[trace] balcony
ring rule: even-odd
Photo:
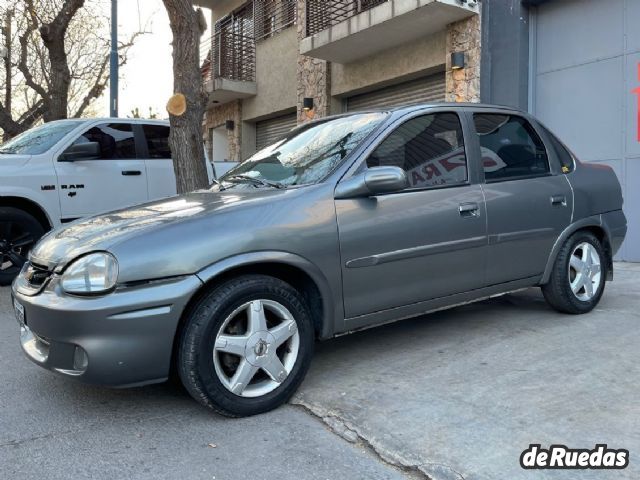
[[[306,0],[306,37],[300,42],[300,52],[305,55],[338,63],[349,63],[445,29],[447,25],[479,13],[479,8],[475,1],[459,0]]]
[[[255,75],[255,45],[253,13],[252,4],[249,4],[216,22],[212,37],[201,44],[201,68],[205,91],[208,95],[210,104],[220,104],[257,95],[257,89]]]

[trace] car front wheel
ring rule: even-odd
[[[310,313],[302,295],[286,282],[272,277],[260,275],[247,275],[227,281],[204,296],[189,312],[179,341],[178,372],[183,384],[192,396],[202,404],[224,415],[236,417],[254,415],[268,411],[286,402],[296,390],[307,372],[313,352],[315,335]]]
[[[586,313],[592,310],[599,302],[605,286],[607,259],[603,246],[596,236],[589,232],[583,231],[574,234],[565,242],[556,259],[549,283],[542,286],[542,291],[547,302],[554,308],[562,313],[579,314]]]

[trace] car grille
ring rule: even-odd
[[[25,280],[29,287],[39,290],[48,280],[52,276],[53,272],[49,270],[45,267],[33,263],[29,263],[23,275]]]

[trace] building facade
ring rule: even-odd
[[[202,130],[212,159],[240,161],[296,125],[307,120],[341,112],[432,101],[478,101],[514,106],[532,112],[555,132],[582,160],[608,164],[616,170],[622,184],[629,227],[628,237],[618,257],[623,260],[640,261],[640,194],[632,186],[640,182],[640,32],[632,23],[640,14],[640,2],[633,0],[379,0],[194,0],[196,4],[212,9],[213,36],[203,43],[203,76],[209,101]]]

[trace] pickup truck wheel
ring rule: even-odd
[[[0,207],[0,286],[9,285],[18,273],[27,259],[27,255],[29,251],[40,237],[44,234],[44,230],[40,223],[31,215],[19,209],[11,207]]]
[[[301,294],[284,281],[264,275],[246,275],[225,282],[204,296],[189,312],[179,340],[177,367],[179,375],[186,389],[197,401],[223,415],[234,417],[254,415],[274,409],[288,400],[302,381],[309,367],[313,351],[315,338],[312,320],[307,306]]]
[[[590,232],[583,231],[576,233],[569,238],[563,246],[558,255],[548,284],[542,286],[542,292],[547,302],[554,308],[562,313],[581,314],[590,312],[599,302],[604,290],[607,271],[606,253],[599,240]]]

